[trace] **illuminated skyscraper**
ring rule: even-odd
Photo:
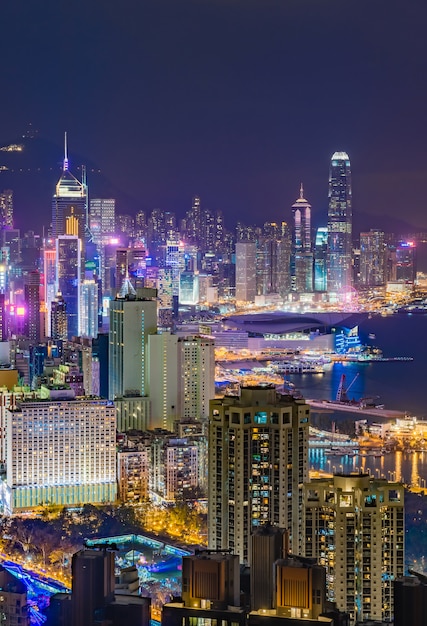
[[[349,612],[351,623],[367,620],[392,621],[393,609],[393,580],[404,573],[404,486],[399,483],[390,483],[382,479],[375,480],[367,474],[340,474],[329,478],[316,479],[304,485],[303,556],[317,558],[319,565],[326,567],[328,599],[336,603],[339,610]]]
[[[140,289],[135,292],[127,280],[128,289],[126,294],[124,288],[110,304],[109,357],[109,397],[113,399],[130,394],[144,396],[147,392],[147,353],[148,335],[156,333],[157,329],[157,312],[156,289]]]
[[[77,179],[69,170],[69,163],[68,158],[66,133],[65,135],[65,150],[63,164],[63,172],[57,184],[52,205],[52,236],[56,238],[66,233],[66,218],[73,215],[78,221],[78,235],[84,243],[86,225],[87,227],[87,189],[85,184]]]
[[[236,243],[236,301],[243,302],[254,302],[256,293],[256,242],[241,242]]]
[[[298,293],[311,292],[313,289],[313,260],[311,230],[311,206],[304,197],[303,186],[301,182],[300,192],[300,196],[292,206],[293,219],[294,225],[293,224],[292,267],[292,289]]]
[[[24,290],[26,309],[26,334],[32,343],[39,342],[41,338],[40,311],[40,273],[35,270],[28,273]]]
[[[62,296],[66,303],[67,309],[68,331],[68,339],[79,335],[80,290],[81,274],[81,241],[78,237],[70,235],[62,235],[56,239],[56,255],[57,261],[56,292],[61,292]]]
[[[55,298],[56,294],[56,247],[53,240],[49,240],[43,251],[43,279],[44,291],[43,296],[46,309],[48,313],[46,317],[46,324],[45,333],[47,337],[52,337],[51,320],[49,313],[51,310],[51,305]]]
[[[372,229],[368,232],[362,232],[360,235],[360,284],[367,287],[385,285],[385,261],[386,257],[385,238],[385,233],[381,231]]]
[[[13,229],[13,190],[7,189],[0,193],[0,229]]]
[[[90,229],[94,243],[98,245],[104,243],[103,239],[110,236],[115,233],[115,199],[110,198],[106,199],[95,198],[90,200],[90,214],[89,219]]]
[[[51,320],[50,324],[51,332],[51,338],[56,341],[60,340],[62,341],[66,341],[68,336],[67,311],[67,306],[62,296],[62,294],[58,293],[55,299],[51,302],[50,315]]]
[[[80,306],[80,325],[79,336],[86,337],[96,337],[98,333],[98,283],[94,280],[85,280],[81,283]]]
[[[348,292],[352,286],[352,190],[350,161],[346,152],[336,152],[332,156],[329,175],[328,239],[327,268],[327,287],[329,293]]]
[[[399,242],[396,248],[396,280],[400,282],[410,283],[414,283],[416,278],[416,247],[413,241],[406,242]]]
[[[208,544],[210,549],[229,549],[240,557],[241,562],[249,563],[249,546],[251,533],[259,526],[266,523],[289,529],[292,551],[298,554],[301,546],[302,485],[308,478],[309,406],[304,401],[277,394],[274,385],[242,387],[240,397],[228,396],[210,401],[209,448],[209,487]]]
[[[314,290],[320,292],[326,292],[327,288],[327,255],[328,233],[328,227],[319,227],[316,232],[314,256]]]

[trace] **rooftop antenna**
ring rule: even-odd
[[[303,183],[301,181],[300,186],[300,199],[304,199]]]
[[[64,151],[63,170],[64,172],[68,171],[69,162],[68,160],[67,141],[67,133],[65,130],[64,137]]]

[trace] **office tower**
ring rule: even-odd
[[[191,306],[195,306],[199,301],[199,274],[192,271],[184,271],[180,273],[179,286],[179,303],[185,305]]]
[[[410,241],[400,241],[396,248],[396,281],[411,284],[415,283],[416,275],[416,247],[414,242]]]
[[[364,232],[360,233],[360,275],[359,282],[361,286],[371,287],[384,285],[386,281],[385,278],[385,234],[383,231],[371,229],[369,232]]]
[[[115,199],[111,198],[94,198],[90,200],[90,214],[89,218],[90,230],[93,240],[96,245],[103,245],[106,243],[105,239],[111,237],[115,232],[115,225],[116,221],[115,212]]]
[[[255,529],[251,536],[250,574],[251,592],[251,610],[267,609],[268,610],[273,609],[275,605],[275,578],[274,563],[279,560],[287,557],[289,550],[289,542],[287,530],[268,524],[263,524]]]
[[[61,293],[58,293],[55,299],[51,303],[50,323],[51,331],[51,338],[55,341],[67,341],[68,335],[67,306],[63,298]]]
[[[293,222],[292,256],[291,265],[291,272],[292,290],[300,293],[311,292],[313,289],[313,260],[311,230],[311,206],[304,197],[303,186],[301,182],[300,192],[300,196],[292,206]]]
[[[157,311],[156,290],[145,288],[137,291],[120,294],[110,303],[109,358],[109,398],[113,399],[127,395],[146,395],[147,385],[147,352],[148,336],[157,332]]]
[[[22,401],[15,409],[7,410],[6,429],[7,452],[6,457],[7,476],[3,504],[8,514],[25,509],[33,508],[48,503],[64,506],[79,505],[88,502],[95,503],[114,502],[116,497],[116,414],[114,406],[106,400],[75,400],[72,390],[57,390],[53,388],[50,392],[50,398],[37,401]],[[55,400],[56,396],[69,399]]]
[[[67,136],[65,132],[65,138],[63,168],[63,172],[57,183],[52,205],[52,236],[56,238],[66,233],[66,218],[73,216],[78,222],[78,235],[83,243],[85,236],[85,231],[87,224],[87,189],[85,184],[77,179],[69,170],[69,166],[67,146]]]
[[[43,298],[46,310],[47,310],[45,334],[48,338],[52,336],[51,323],[51,317],[49,313],[51,310],[51,304],[55,299],[57,291],[56,290],[56,248],[53,241],[46,242],[42,253],[43,261],[43,285],[44,287]],[[46,246],[54,246],[52,248]]]
[[[186,227],[185,240],[189,243],[199,246],[201,235],[202,218],[201,205],[200,197],[194,196],[192,200],[192,205],[190,210],[186,214],[186,220],[185,218]]]
[[[409,570],[412,575],[403,577],[398,579],[393,582],[394,592],[394,617],[393,624],[396,626],[420,625],[424,623],[427,615],[427,577],[423,574]]]
[[[308,478],[308,451],[309,407],[304,401],[277,394],[274,385],[265,385],[242,387],[240,397],[232,396],[212,400],[210,404],[209,446],[209,485],[208,544],[211,549],[229,549],[238,554],[242,563],[249,563],[249,543],[251,533],[259,526],[266,523],[289,529],[292,552],[300,552],[301,535],[300,521],[302,513],[302,485]]]
[[[29,341],[38,343],[41,338],[40,309],[40,274],[38,271],[34,270],[27,275],[24,290],[24,296],[26,307],[26,336],[31,340]]]
[[[0,230],[7,229],[13,229],[13,190],[7,189],[0,193]]]
[[[352,254],[352,191],[350,161],[346,152],[335,152],[332,156],[329,174],[328,236],[327,271],[327,286],[328,292],[337,293],[348,293],[352,286],[352,274],[351,270]]]
[[[238,556],[233,554],[205,550],[197,551],[194,555],[182,557],[182,602],[173,602],[164,604],[162,614],[162,626],[182,626],[182,624],[192,624],[192,626],[202,626],[207,623],[221,624],[221,626],[243,626],[246,622],[246,615],[240,601],[240,573]]]
[[[328,585],[328,599],[335,602],[338,608],[349,613],[352,622],[365,619],[391,621],[393,613],[393,596],[392,581],[404,573],[404,487],[400,484],[374,479],[367,474],[343,474],[324,479],[312,480],[304,486],[303,548],[305,556],[315,558],[326,568]]]
[[[115,229],[118,233],[122,233],[128,238],[133,238],[134,236],[135,225],[135,221],[133,217],[127,214],[116,214],[116,229]]]
[[[136,242],[130,252],[129,267],[129,275],[133,282],[137,287],[145,287],[146,265],[146,250],[144,244],[139,242]]]
[[[129,262],[130,249],[126,248],[116,248],[115,271],[115,286],[116,292],[120,291],[125,281],[129,276]]]
[[[15,265],[19,264],[21,260],[21,246],[20,229],[13,229],[9,228],[1,231],[1,240],[2,246],[5,250],[6,256],[5,260],[8,264]]]
[[[56,257],[57,261],[56,272],[56,293],[60,292],[66,304],[68,339],[79,335],[80,325],[79,321],[80,303],[81,261],[81,241],[78,237],[71,235],[61,235],[56,240]]]
[[[80,306],[80,325],[79,336],[96,338],[98,332],[98,314],[99,310],[98,297],[98,283],[94,280],[85,280],[81,283]]]
[[[236,302],[254,302],[256,293],[256,243],[248,241],[236,242]]]
[[[73,554],[72,563],[72,626],[93,626],[97,609],[99,611],[104,604],[110,602],[114,599],[115,577],[115,551],[108,549],[91,549],[85,548]]]
[[[166,254],[165,267],[172,271],[172,276],[173,296],[179,297],[179,281],[181,272],[185,270],[184,245],[182,242],[177,239],[167,240],[166,245]]]
[[[327,292],[327,256],[328,234],[328,227],[319,227],[316,232],[314,256],[314,290],[317,292]]]

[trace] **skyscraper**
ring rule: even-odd
[[[78,233],[80,238],[84,241],[85,231],[87,224],[87,190],[86,185],[78,180],[69,170],[69,165],[67,147],[67,138],[65,132],[65,145],[62,175],[57,183],[52,205],[52,236],[56,238],[66,233],[66,218],[72,216],[78,220]]]
[[[236,243],[236,301],[243,302],[254,302],[256,293],[256,242],[240,242]]]
[[[311,206],[304,197],[303,186],[301,182],[300,192],[300,196],[292,206],[293,219],[292,262],[292,289],[298,293],[311,292],[313,289],[313,259],[311,229]]]
[[[41,338],[40,309],[40,273],[35,270],[29,273],[26,279],[26,283],[24,289],[26,308],[27,321],[26,330],[26,334],[31,342],[39,342]]]
[[[66,341],[68,336],[67,307],[61,293],[58,293],[55,299],[51,303],[50,320],[51,336],[53,340],[57,341],[59,340]]]
[[[240,557],[241,562],[248,563],[250,558],[249,545],[251,532],[260,525],[267,523],[289,529],[292,552],[299,553],[301,545],[302,485],[308,478],[308,453],[309,407],[304,401],[277,394],[274,385],[266,385],[242,387],[240,397],[228,396],[210,401],[209,448],[209,488],[208,543],[210,549],[229,549]]]
[[[328,235],[328,227],[319,227],[316,232],[314,258],[314,290],[320,292],[326,292],[327,288],[327,257]]]
[[[335,602],[340,610],[348,612],[352,622],[366,620],[391,621],[393,613],[393,594],[392,581],[404,573],[404,486],[398,483],[389,483],[385,480],[376,480],[367,474],[346,474],[313,480],[304,486],[303,553],[307,557],[315,557],[327,571],[328,599]]]
[[[0,193],[0,229],[13,229],[13,190],[7,189]]]
[[[385,285],[385,262],[386,258],[385,233],[379,230],[372,229],[368,232],[360,232],[360,285],[369,287]]]
[[[350,161],[346,152],[335,152],[332,156],[329,174],[328,238],[327,269],[327,285],[329,293],[347,292],[352,288],[352,191]]]
[[[79,323],[80,303],[81,262],[81,241],[77,236],[69,235],[61,235],[56,240],[56,260],[57,258],[56,293],[61,292],[63,298],[66,303],[68,332],[68,338],[70,339],[74,336],[79,336],[80,327]]]
[[[148,377],[147,366],[147,355],[148,335],[156,333],[157,329],[157,311],[156,290],[147,288],[143,289],[133,290],[130,285],[127,294],[123,290],[110,304],[109,357],[109,398],[113,399],[130,394],[144,396],[147,392]]]

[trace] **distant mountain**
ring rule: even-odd
[[[356,238],[360,232],[368,231],[371,229],[377,229],[382,230],[387,233],[393,233],[397,235],[406,235],[404,234],[419,232],[420,228],[403,220],[384,215],[377,215],[360,212],[356,212],[353,216],[353,233]]]
[[[43,226],[48,227],[51,221],[52,197],[55,191],[55,187],[62,170],[63,146],[52,143],[40,137],[22,137],[5,142],[0,142],[0,190],[11,188],[14,192],[15,225],[24,231],[30,229],[41,233]],[[82,164],[86,166],[89,191],[89,197],[116,197],[118,213],[135,212],[134,207],[139,206],[136,200],[116,188],[112,182],[105,177],[96,164],[83,155],[69,153],[70,170],[76,177],[81,179],[82,173]],[[5,149],[12,146],[20,146],[22,149]]]

